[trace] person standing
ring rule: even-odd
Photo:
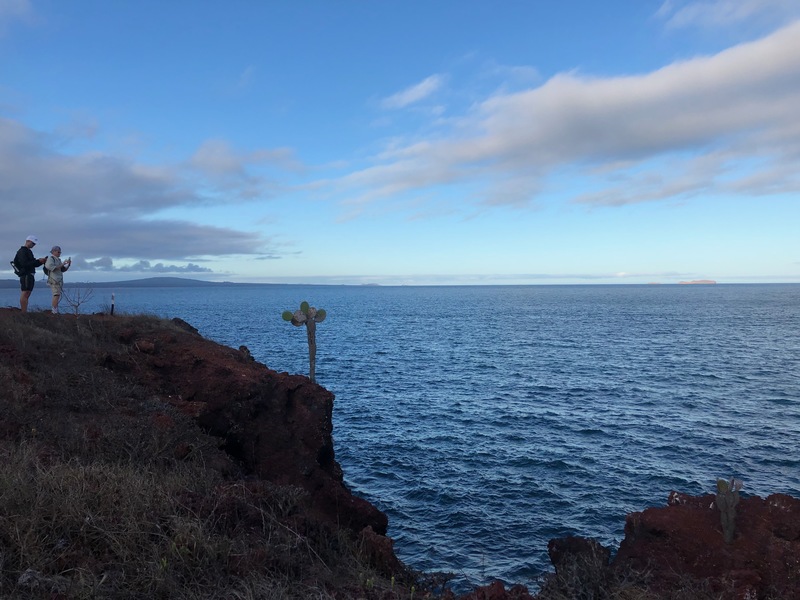
[[[46,260],[45,267],[49,272],[47,281],[52,291],[52,313],[57,314],[63,288],[63,273],[67,271],[71,265],[71,258],[64,262],[61,259],[61,247],[57,245],[52,247],[51,254]]]
[[[29,299],[35,284],[35,269],[46,262],[46,258],[36,259],[33,254],[32,249],[38,242],[38,238],[34,235],[31,235],[26,238],[25,244],[18,251],[14,260],[19,271],[21,295],[20,296],[20,308],[23,313],[27,313]]]

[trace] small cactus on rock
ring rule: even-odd
[[[732,477],[729,482],[721,478],[717,480],[717,492],[715,502],[717,507],[720,511],[721,522],[723,531],[724,539],[726,543],[731,543],[734,538],[735,528],[736,506],[739,501],[739,492],[743,486],[742,482]]]
[[[316,323],[322,322],[326,317],[326,310],[309,306],[308,302],[304,301],[300,303],[300,309],[294,312],[287,310],[282,313],[282,318],[296,326],[306,325],[309,350],[310,372],[309,376],[312,382],[315,382],[315,367],[316,341],[315,337]]]

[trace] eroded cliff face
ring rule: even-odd
[[[694,497],[672,491],[666,507],[651,508],[626,516],[625,537],[613,562],[615,569],[628,568],[649,573],[652,588],[664,590],[676,589],[687,577],[704,582],[708,588],[724,598],[751,598],[800,599],[800,499],[781,494],[773,494],[764,499],[759,497],[742,498],[737,506],[734,538],[731,543],[725,543],[714,495]]]
[[[758,497],[742,497],[737,507],[734,538],[726,544],[715,495],[693,496],[671,491],[666,507],[654,507],[628,515],[625,524],[625,537],[612,561],[611,550],[590,539],[571,537],[551,540],[548,550],[557,573],[565,581],[576,574],[575,565],[584,565],[582,576],[593,570],[594,575],[590,583],[597,589],[624,581],[629,590],[646,591],[649,598],[661,599],[686,598],[702,600],[800,600],[800,499],[781,494],[771,495],[765,499]]]
[[[392,540],[386,537],[388,517],[373,505],[351,493],[344,482],[342,470],[335,457],[332,433],[334,394],[303,376],[279,373],[254,360],[246,348],[234,349],[203,338],[192,326],[176,318],[172,323],[149,317],[32,313],[25,315],[14,309],[0,309],[1,403],[0,442],[13,445],[32,439],[40,456],[56,455],[65,460],[73,450],[79,455],[130,454],[149,460],[195,460],[202,451],[201,462],[232,483],[242,483],[254,494],[266,484],[302,488],[303,521],[293,525],[301,529],[324,527],[331,531],[349,532],[378,570],[392,578],[408,571],[394,555]],[[203,449],[189,430],[191,423],[204,434]]]
[[[341,467],[335,460],[332,433],[334,394],[303,376],[279,373],[252,359],[246,348],[236,350],[203,339],[187,324],[180,322],[184,331],[142,332],[132,327],[119,330],[119,339],[128,346],[135,357],[138,380],[151,386],[164,402],[191,416],[207,433],[224,440],[223,448],[243,471],[245,476],[269,481],[281,485],[296,485],[308,491],[321,518],[358,532],[369,526],[378,535],[385,535],[388,521],[386,515],[366,501],[351,494],[344,484]],[[109,356],[107,361],[110,369],[132,369],[118,356]]]
[[[315,518],[333,528],[344,528],[357,538],[376,566],[390,577],[404,571],[386,534],[387,515],[348,491],[334,453],[332,423],[334,395],[305,377],[279,373],[253,360],[246,348],[234,349],[203,339],[191,326],[177,319],[168,326],[158,320],[94,315],[89,317],[55,316],[43,313],[21,316],[18,311],[0,308],[0,345],[3,415],[0,425],[0,441],[10,444],[35,437],[39,453],[46,459],[50,436],[68,435],[74,438],[60,445],[82,452],[113,452],[135,442],[135,427],[145,427],[156,432],[154,451],[179,461],[198,453],[191,436],[173,435],[187,421],[209,434],[223,452],[209,453],[206,464],[231,482],[244,482],[252,494],[271,494],[265,482],[302,488]],[[623,580],[632,592],[649,595],[627,597],[674,598],[679,590],[696,589],[717,600],[800,600],[800,499],[778,494],[767,498],[743,497],[737,508],[735,538],[726,545],[713,495],[694,497],[672,492],[665,507],[651,508],[626,516],[625,537],[616,554],[593,541],[575,537],[550,541],[549,552],[557,573],[569,575],[572,595],[533,595],[525,587],[494,582],[462,596],[463,600],[594,597]],[[265,559],[255,553],[242,557],[243,573]],[[233,505],[226,518],[241,521],[249,517]],[[89,401],[93,387],[114,401]],[[129,421],[132,434],[122,439],[113,436]],[[375,590],[370,597],[399,597],[395,593],[381,596]],[[58,360],[58,376],[48,366]],[[442,597],[456,597],[445,591]]]

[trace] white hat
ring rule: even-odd
[[[34,243],[34,244],[38,244],[38,237],[34,235],[29,235],[26,239],[26,241],[30,241]]]

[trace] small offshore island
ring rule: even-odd
[[[681,281],[677,283],[680,285],[699,285],[716,284],[718,283],[714,280],[702,279],[704,280]]]
[[[531,600],[564,600],[568,598],[705,599],[787,599],[800,597],[800,499],[779,493],[763,498],[723,495],[735,512],[723,511],[720,496],[693,497],[665,490],[666,505],[625,515],[625,538],[615,551],[583,537],[551,539],[547,549],[556,572],[544,575],[537,590],[498,580],[457,594],[447,586],[448,574],[415,572],[396,557],[386,515],[349,491],[334,455],[332,415],[335,395],[304,376],[279,373],[254,360],[246,347],[230,348],[203,338],[188,322],[145,316],[57,315],[0,308],[0,352],[2,356],[0,450],[5,465],[0,493],[0,550],[3,556],[0,586],[3,598],[249,598]]]

